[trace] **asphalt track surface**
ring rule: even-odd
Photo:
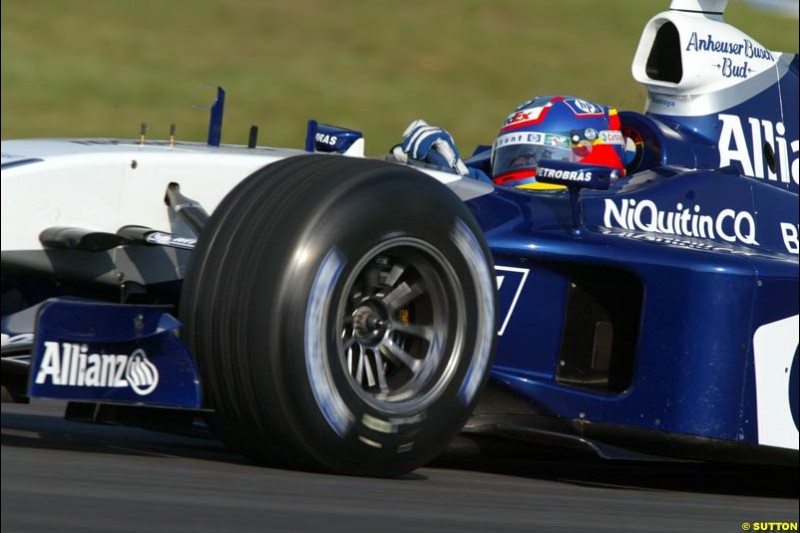
[[[219,532],[228,531],[494,531],[613,532],[743,531],[742,521],[798,521],[798,469],[675,463],[608,463],[588,456],[497,444],[477,455],[473,442],[461,440],[433,464],[400,479],[378,480],[276,470],[254,465],[209,438],[177,436],[138,429],[63,421],[61,402],[36,402],[29,405],[2,405],[2,532],[31,531],[78,531],[82,532],[153,531]]]

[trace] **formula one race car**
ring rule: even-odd
[[[360,133],[310,121],[305,151],[257,147],[254,131],[248,147],[219,145],[224,92],[218,91],[207,144],[166,141],[93,139],[9,141],[2,142],[2,381],[4,402],[39,397],[67,399],[68,418],[169,427],[201,414],[224,442],[267,465],[386,477],[415,469],[439,453],[459,431],[591,448],[608,457],[661,456],[798,464],[798,55],[773,53],[722,20],[726,0],[674,0],[671,9],[648,21],[633,62],[633,75],[648,88],[647,113],[620,112],[624,134],[635,149],[623,179],[613,179],[609,168],[540,160],[537,179],[565,187],[548,191],[507,189],[439,169],[364,158]],[[478,150],[466,165],[486,171],[490,153]]]

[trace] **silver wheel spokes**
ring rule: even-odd
[[[401,401],[419,393],[439,370],[443,346],[446,307],[441,300],[441,295],[432,294],[430,284],[439,282],[438,278],[427,280],[425,274],[411,261],[407,262],[397,257],[385,255],[374,258],[359,274],[350,292],[343,319],[342,346],[348,371],[361,389],[380,401]]]

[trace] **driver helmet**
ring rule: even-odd
[[[538,183],[535,177],[539,159],[562,160],[604,166],[619,170],[620,175],[624,175],[625,143],[616,109],[571,96],[541,96],[528,101],[517,107],[504,123],[492,147],[491,159],[492,179],[496,185],[530,189],[562,189],[562,186]]]

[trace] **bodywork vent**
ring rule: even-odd
[[[671,22],[665,22],[658,30],[646,64],[646,72],[649,77],[654,80],[676,83],[680,82],[683,76],[681,57],[681,49],[679,33],[675,25]]]
[[[565,324],[556,377],[558,383],[605,393],[619,393],[624,391],[632,384],[643,297],[642,283],[634,276],[622,270],[590,268],[580,269],[573,273],[568,289]]]

